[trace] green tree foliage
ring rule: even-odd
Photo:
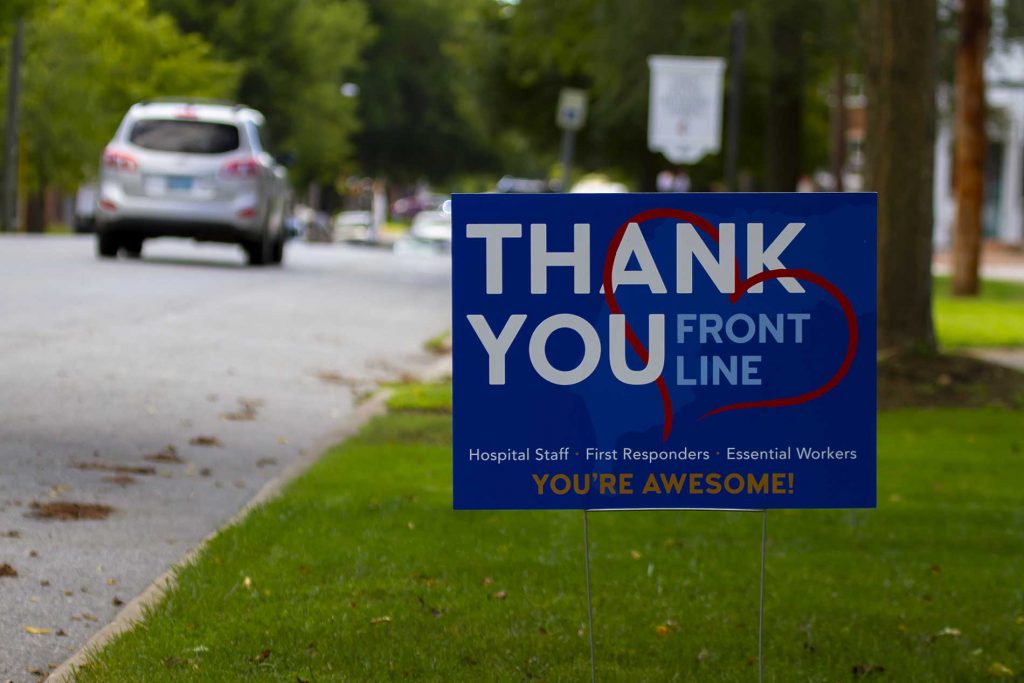
[[[578,158],[585,167],[617,169],[636,180],[639,187],[650,187],[656,172],[668,162],[646,149],[649,54],[728,56],[730,16],[738,9],[747,13],[747,39],[743,66],[744,90],[738,165],[755,174],[761,188],[784,167],[787,178],[826,163],[828,144],[827,106],[822,91],[832,72],[837,42],[847,33],[834,30],[850,20],[849,0],[782,0],[770,3],[742,0],[720,3],[681,3],[670,0],[567,0],[555,3],[538,0],[523,0],[509,6],[505,35],[507,94],[503,109],[510,125],[523,127],[537,147],[554,156],[559,134],[551,123],[558,90],[565,85],[588,88],[591,99],[590,117],[578,143]],[[712,155],[689,170],[699,188],[723,176],[721,155]],[[779,83],[786,83],[786,93],[779,92]],[[767,119],[780,122],[772,128]]]
[[[152,16],[145,0],[55,0],[38,7],[27,23],[21,108],[21,133],[25,179],[31,192],[48,185],[70,188],[96,169],[101,151],[129,106],[142,99],[168,93],[198,96],[224,96],[232,90],[236,75],[234,66],[211,57],[211,47],[196,35],[182,35],[167,16]]]
[[[494,167],[496,143],[491,125],[494,103],[487,98],[488,70],[498,57],[488,39],[497,19],[498,5],[492,0],[369,0],[370,16],[379,33],[365,54],[364,78],[360,80],[359,112],[363,128],[356,138],[359,161],[364,172],[405,182],[422,178],[441,180],[463,171]]]
[[[359,0],[154,0],[154,6],[173,15],[183,30],[199,32],[216,46],[217,55],[240,64],[241,72],[235,97],[265,113],[274,150],[296,152],[297,160],[292,176],[293,182],[333,181],[352,154],[350,139],[358,127],[355,101],[340,94],[340,84],[352,79],[360,67],[360,53],[374,35],[365,5]]]

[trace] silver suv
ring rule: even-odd
[[[187,237],[198,240],[241,244],[251,265],[281,263],[285,238],[284,215],[287,193],[286,170],[267,152],[264,118],[260,112],[241,105],[188,100],[144,101],[131,107],[102,156],[99,189],[96,202],[97,246],[99,257],[115,257],[122,248],[129,256],[139,257],[144,239],[165,236]]]

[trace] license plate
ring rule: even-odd
[[[186,176],[167,176],[166,187],[170,191],[192,190],[194,178]]]

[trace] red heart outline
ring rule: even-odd
[[[738,259],[735,270],[736,281],[734,291],[730,296],[730,303],[736,303],[751,287],[768,280],[788,277],[812,283],[822,288],[838,302],[843,311],[848,327],[848,345],[842,364],[833,376],[823,384],[809,391],[793,396],[728,404],[714,409],[702,415],[699,420],[717,414],[733,410],[785,407],[804,403],[820,397],[835,388],[847,374],[852,364],[859,341],[859,331],[856,316],[851,303],[838,287],[818,274],[805,269],[782,269],[760,272],[744,280],[740,279]],[[612,274],[614,259],[629,224],[664,218],[673,218],[691,223],[718,242],[720,233],[710,222],[695,214],[678,209],[662,208],[643,211],[628,219],[621,225],[611,239],[605,261],[602,280],[606,301],[611,314],[622,314],[621,308],[616,300],[612,284]],[[662,373],[655,381],[662,399],[664,415],[663,441],[667,441],[673,427],[673,407],[667,384]],[[624,328],[627,340],[644,364],[648,362],[648,352],[627,321]]]

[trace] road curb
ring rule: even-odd
[[[143,618],[145,610],[156,605],[168,590],[174,587],[178,570],[196,559],[212,539],[225,530],[243,521],[252,510],[278,496],[287,485],[315,464],[328,449],[341,443],[352,436],[369,420],[386,412],[387,402],[392,393],[390,389],[384,388],[375,393],[344,419],[339,427],[315,442],[311,448],[273,478],[265,483],[257,493],[222,526],[211,532],[126,605],[111,622],[90,637],[82,647],[49,674],[44,680],[50,682],[73,683],[76,670],[86,663],[91,654],[102,649],[115,637],[129,630]],[[430,365],[417,375],[421,381],[436,381],[451,374],[451,355],[446,355]]]

